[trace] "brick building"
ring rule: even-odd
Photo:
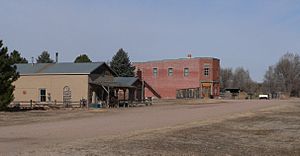
[[[206,57],[197,57],[193,58],[189,57],[188,58],[176,59],[171,59],[154,61],[142,62],[135,62],[136,70],[141,74],[143,79],[158,93],[160,97],[164,99],[187,98],[219,97],[220,91],[220,85],[219,81],[220,77],[220,60],[216,58]],[[150,90],[146,89],[145,92],[145,96],[150,97],[155,97]]]

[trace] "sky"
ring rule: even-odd
[[[183,58],[190,54],[194,57],[215,57],[220,59],[222,68],[230,68],[243,67],[249,71],[253,80],[262,82],[265,72],[270,65],[276,64],[281,56],[287,52],[300,53],[300,1],[294,0],[176,0],[0,0],[0,38],[10,51],[17,50],[28,60],[39,55],[46,49],[54,59],[55,52],[59,53],[59,62],[73,62],[78,55],[87,54],[95,62],[111,60],[112,56],[121,48],[128,52],[131,62],[167,59]]]

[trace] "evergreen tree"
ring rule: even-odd
[[[27,62],[26,58],[21,57],[21,55],[18,51],[14,50],[10,55],[11,60],[14,64],[23,63],[28,63],[28,60]]]
[[[14,64],[9,55],[7,47],[3,47],[2,40],[0,40],[0,110],[5,110],[9,104],[13,101],[14,97],[13,92],[15,87],[11,84],[18,79],[19,75],[16,71],[16,66],[12,65]]]
[[[92,62],[86,54],[82,54],[84,55],[80,55],[77,57],[76,58],[74,62],[75,63],[79,63]]]
[[[53,63],[54,61],[50,58],[50,54],[46,51],[43,51],[40,56],[38,56],[37,60],[36,58],[37,63]]]
[[[122,48],[120,49],[119,49],[117,53],[113,56],[112,61],[110,63],[110,67],[120,76],[125,77],[129,77],[134,76],[134,73],[135,67],[133,66],[132,65],[129,58],[128,53],[126,53]]]

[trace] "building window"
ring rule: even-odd
[[[40,89],[40,102],[46,102],[46,89]]]
[[[209,65],[205,65],[204,68],[204,76],[209,76]]]
[[[158,74],[158,68],[153,68],[153,76],[155,76],[155,78]]]
[[[168,68],[168,76],[173,76],[173,68]]]
[[[188,76],[189,74],[189,68],[184,68],[184,76]]]
[[[204,69],[204,74],[205,76],[209,76],[209,69],[210,68],[206,67]]]

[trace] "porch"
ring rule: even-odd
[[[115,77],[111,80],[97,79],[89,82],[89,96],[88,103],[91,104],[99,104],[101,108],[102,107],[108,108],[119,107],[125,107],[134,106],[138,104],[146,104],[150,103],[145,101],[144,92],[145,87],[144,82],[137,78],[133,77]]]

